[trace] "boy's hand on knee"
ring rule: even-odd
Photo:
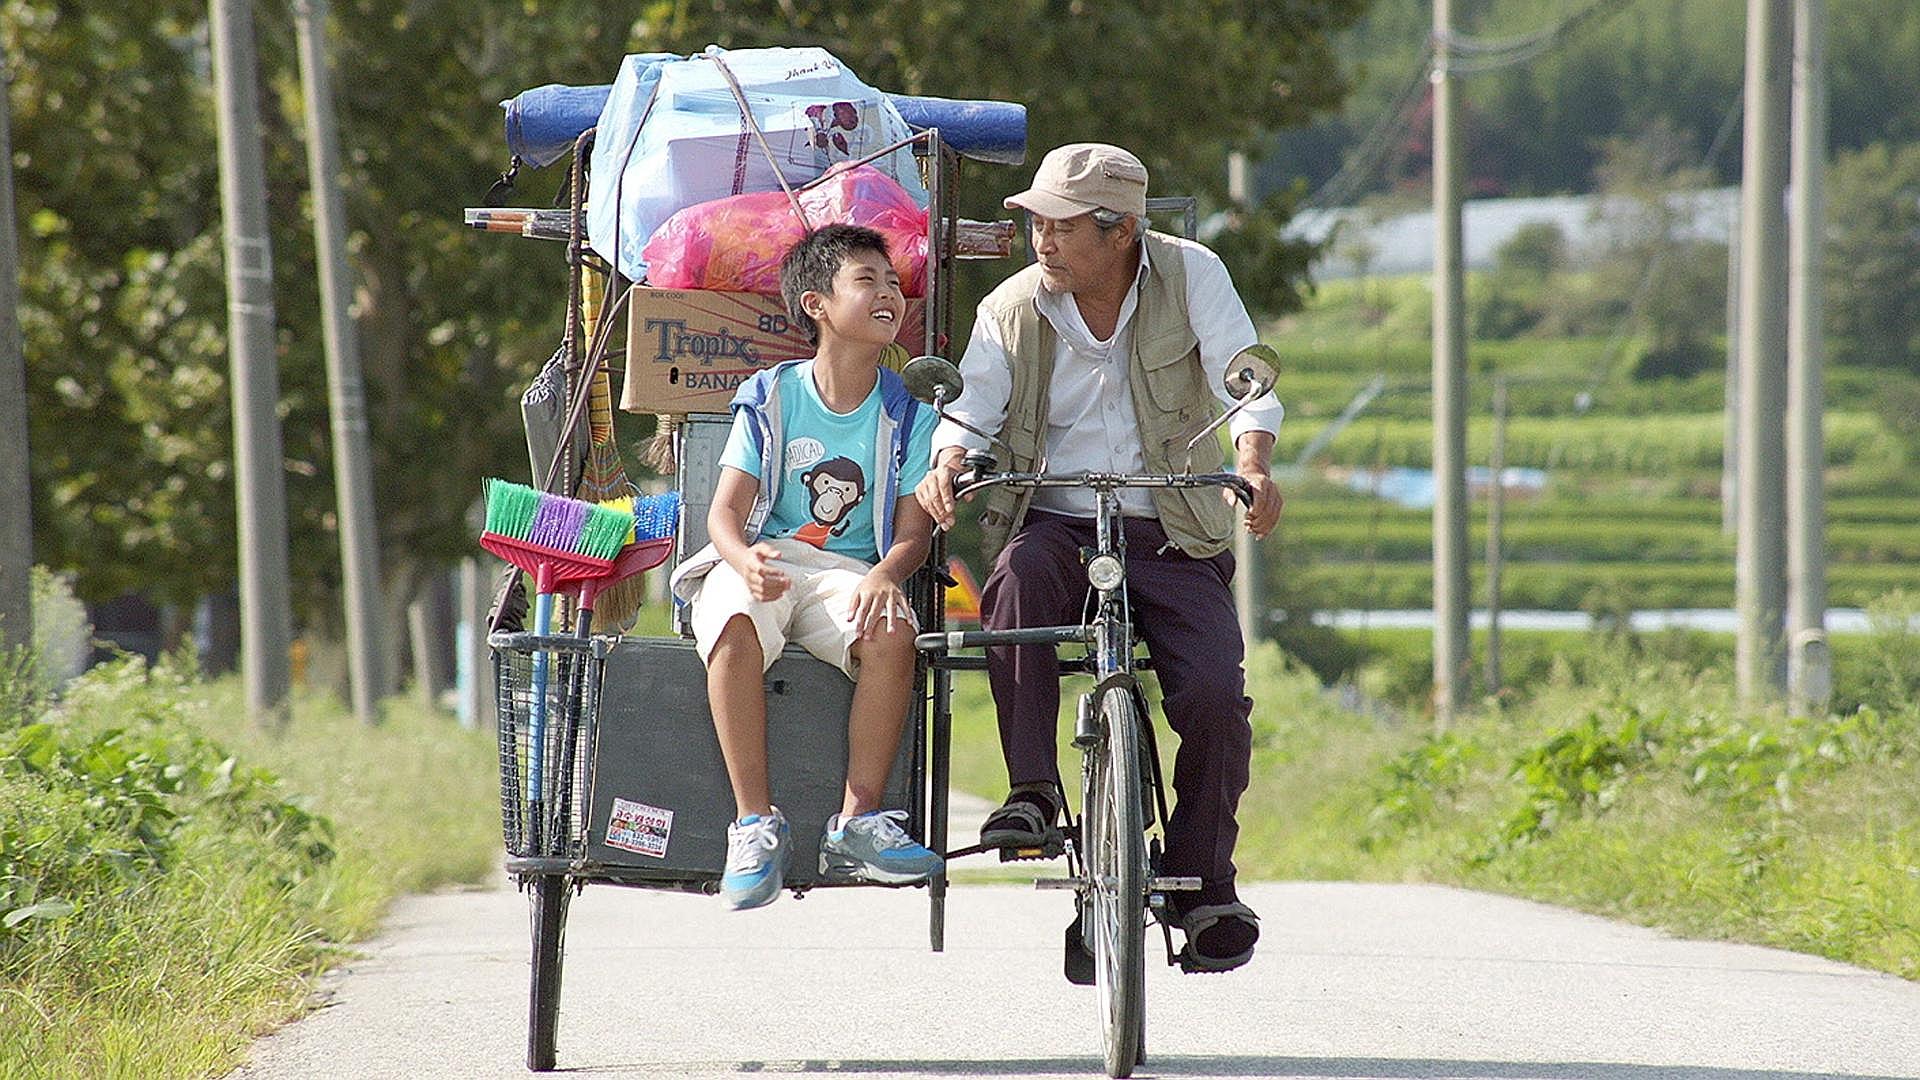
[[[865,575],[853,592],[850,604],[850,616],[860,639],[876,638],[882,631],[890,631],[897,625],[906,625],[910,609],[903,590],[888,574],[877,568]]]
[[[791,580],[785,573],[773,567],[773,563],[778,557],[778,551],[769,544],[757,543],[747,549],[745,564],[741,569],[741,574],[747,585],[750,595],[757,601],[769,601],[779,598],[791,586]]]

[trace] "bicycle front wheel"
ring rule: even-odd
[[[1131,693],[1108,692],[1100,706],[1105,731],[1101,745],[1090,751],[1082,807],[1087,845],[1086,866],[1090,880],[1086,903],[1109,1077],[1129,1077],[1142,1054],[1144,1030],[1145,842],[1141,793],[1139,716]]]

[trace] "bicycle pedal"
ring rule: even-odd
[[[1202,878],[1195,876],[1181,876],[1179,877],[1156,877],[1149,880],[1149,891],[1196,891],[1202,888]]]
[[[999,849],[1001,862],[1036,860],[1052,860],[1064,854],[1066,849],[1065,838],[1057,829],[1047,834],[1043,843],[1037,846],[1004,847]]]

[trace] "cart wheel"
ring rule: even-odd
[[[560,1000],[565,924],[570,890],[565,877],[542,875],[532,880],[531,899],[532,953],[528,1031],[528,1068],[533,1071],[550,1071],[555,1067],[556,1055],[555,1045]]]

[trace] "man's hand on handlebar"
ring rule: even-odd
[[[918,502],[939,527],[949,529],[954,526],[956,505],[954,478],[964,471],[965,450],[960,447],[949,447],[942,451],[939,458],[916,488],[914,493]]]
[[[1276,526],[1280,517],[1284,500],[1277,486],[1267,473],[1250,471],[1239,473],[1252,490],[1252,501],[1243,518],[1245,526],[1256,539],[1264,539]],[[1235,493],[1226,490],[1225,495],[1231,503],[1235,501]]]
[[[1268,466],[1275,438],[1271,432],[1255,430],[1243,433],[1235,442],[1236,456],[1235,472],[1250,484],[1252,497],[1243,520],[1247,529],[1255,539],[1264,539],[1277,525],[1283,507],[1283,498],[1271,478]]]

